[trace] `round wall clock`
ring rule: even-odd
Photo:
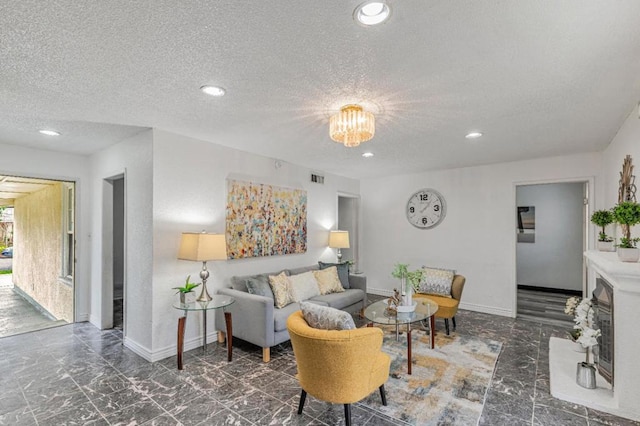
[[[409,222],[414,226],[421,229],[428,229],[436,226],[444,219],[446,212],[446,206],[444,197],[438,192],[432,189],[423,189],[414,193],[408,200],[406,208],[406,215]]]

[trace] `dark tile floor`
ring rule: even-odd
[[[0,425],[176,425],[223,425],[343,425],[343,408],[310,399],[302,416],[296,414],[299,388],[294,376],[296,369],[290,345],[286,344],[272,349],[272,361],[267,364],[261,363],[261,349],[240,341],[234,341],[234,360],[227,363],[225,349],[216,343],[210,345],[206,355],[199,348],[185,354],[185,370],[177,371],[174,357],[152,364],[145,361],[123,346],[121,330],[100,331],[88,323],[79,323],[0,339]],[[504,344],[479,424],[487,425],[631,425],[635,423],[554,399],[549,395],[548,340],[551,335],[564,336],[565,330],[530,322],[461,310],[458,316],[458,333],[475,335],[500,341]],[[357,404],[353,408],[354,425],[387,425],[396,424]]]

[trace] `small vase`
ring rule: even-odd
[[[638,262],[640,255],[640,249],[636,248],[623,248],[619,247],[617,251],[619,259],[624,262]]]
[[[615,246],[613,241],[598,241],[597,244],[597,248],[599,251],[606,252],[614,252],[615,250]]]
[[[589,363],[583,362],[577,363],[576,377],[576,381],[579,386],[589,389],[596,389],[596,370],[594,365]]]
[[[180,292],[179,295],[180,299],[180,303],[184,305],[186,302],[186,293]]]

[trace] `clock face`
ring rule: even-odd
[[[440,193],[432,189],[423,189],[413,194],[408,200],[406,208],[406,213],[408,221],[414,226],[421,229],[426,229],[431,228],[439,224],[445,218],[446,210],[445,199]]]

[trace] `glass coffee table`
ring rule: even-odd
[[[411,346],[411,324],[424,321],[429,320],[430,346],[432,350],[434,348],[435,326],[434,314],[438,311],[438,304],[428,299],[413,299],[416,304],[416,309],[412,312],[391,313],[387,310],[388,306],[387,299],[376,302],[367,307],[364,312],[364,316],[369,322],[368,327],[374,324],[390,325],[395,326],[396,338],[399,342],[399,330],[401,325],[406,325],[407,341],[408,374],[411,374],[412,363]]]

